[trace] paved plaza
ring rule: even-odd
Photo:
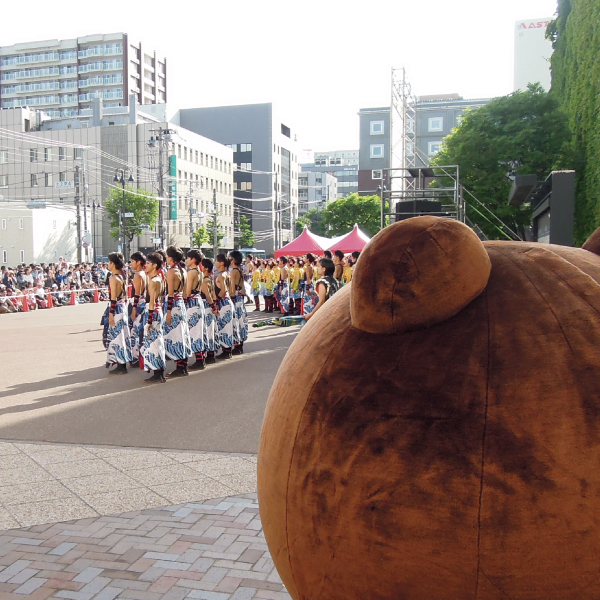
[[[114,598],[173,599],[193,598],[211,600],[290,599],[273,566],[262,532],[256,498],[256,453],[264,408],[275,373],[299,328],[252,330],[244,355],[165,385],[145,386],[141,370],[114,377],[106,375],[99,322],[103,305],[84,305],[0,317],[2,376],[0,383],[0,599],[25,597],[110,600]],[[265,317],[260,313],[250,313],[251,322]]]

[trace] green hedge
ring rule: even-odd
[[[600,224],[600,0],[559,0],[558,5],[557,19],[550,24],[548,34],[553,37],[554,51],[551,62],[552,68],[552,94],[556,95],[563,108],[567,112],[573,134],[573,148],[577,173],[577,188],[575,214],[575,241],[579,246]]]

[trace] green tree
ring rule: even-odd
[[[347,233],[357,224],[366,233],[370,236],[374,235],[380,230],[381,216],[381,198],[377,195],[361,196],[357,193],[353,193],[344,198],[340,198],[328,204],[327,208],[322,213],[322,222],[328,237],[340,235]]]
[[[141,188],[135,189],[128,185],[125,189],[125,197],[123,202],[123,190],[119,188],[111,188],[110,197],[104,202],[104,208],[107,215],[110,227],[110,236],[114,239],[119,240],[119,228],[121,213],[133,213],[132,217],[123,217],[123,228],[128,254],[134,237],[141,235],[147,228],[154,228],[158,217],[159,209],[158,199],[150,192]]]
[[[238,244],[240,248],[250,248],[254,247],[255,237],[251,227],[250,220],[245,216],[241,214],[239,224],[239,240]]]
[[[593,231],[600,226],[600,59],[600,37],[597,32],[600,21],[600,3],[596,0],[559,0],[557,18],[548,26],[547,35],[553,42],[554,52],[551,59],[552,77],[551,93],[558,101],[567,114],[572,132],[571,144],[574,160],[572,167],[576,170],[577,191],[575,205],[575,243],[582,244]]]
[[[193,241],[194,247],[199,248],[210,243],[211,242],[211,238],[209,230],[204,226],[200,226],[193,232]]]
[[[478,109],[466,111],[458,127],[444,139],[441,151],[432,159],[432,165],[459,165],[461,182],[471,192],[510,229],[523,237],[525,228],[531,224],[531,206],[508,206],[508,197],[513,175],[536,174],[539,179],[545,179],[551,170],[562,167],[570,162],[569,142],[570,134],[566,116],[560,109],[556,100],[543,90],[539,84],[531,85],[526,92],[518,91],[507,96],[498,98]],[[482,229],[487,236],[493,239],[506,239],[508,234],[504,228],[466,194],[467,216]]]
[[[296,236],[301,234],[305,225],[313,233],[317,235],[324,236],[327,234],[323,224],[323,211],[313,208],[300,217],[296,221]]]

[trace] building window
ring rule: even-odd
[[[25,252],[26,251],[22,250],[20,252],[20,261],[21,263],[25,263]]]
[[[383,158],[384,156],[384,145],[382,144],[371,144],[370,147],[370,158]]]
[[[199,154],[197,150],[195,152],[195,163],[198,164],[199,160]]]
[[[382,179],[382,170],[372,170],[372,179],[374,180],[378,180]]]
[[[8,229],[7,228],[7,221],[6,219],[2,219],[1,224],[2,222],[1,227],[4,230]]]
[[[8,187],[8,175],[0,175],[0,188],[4,188]]]
[[[7,251],[4,250],[2,254],[3,259],[3,263],[7,263],[8,262],[7,257]]]
[[[66,160],[66,148],[60,147],[59,148],[59,160]]]
[[[408,142],[406,146],[406,150],[407,156],[412,157],[414,156],[414,142]]]
[[[178,145],[178,158],[181,159],[182,157],[182,146],[180,145]]]
[[[47,187],[51,187],[53,184],[53,174],[49,173],[46,173],[45,176],[45,186]]]
[[[443,142],[439,141],[428,142],[428,156],[432,156],[439,152],[442,143]]]
[[[80,159],[82,159],[83,155],[83,149],[81,148],[74,148],[73,151],[73,155],[75,160]]]
[[[30,162],[36,162],[37,160],[37,149],[30,149]]]
[[[59,175],[59,181],[62,182],[67,181],[67,173],[65,172],[60,172]]]
[[[443,117],[434,117],[428,119],[428,131],[431,132],[439,132],[443,131]]]
[[[6,150],[0,150],[0,164],[7,164],[8,162],[8,151]]]
[[[37,174],[31,174],[31,187],[37,187],[38,185]]]
[[[384,132],[384,121],[371,121],[370,124],[370,134],[373,135],[382,135]]]
[[[252,151],[252,144],[248,143],[246,144],[240,144],[240,152],[248,152]]]
[[[19,229],[24,229],[24,218],[19,218]]]
[[[52,149],[50,148],[45,148],[44,151],[44,161],[48,162],[52,160]]]

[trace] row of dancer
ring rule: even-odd
[[[360,253],[356,252],[347,257],[339,250],[333,255],[326,251],[330,256],[317,257],[309,253],[302,257],[296,258],[281,256],[275,264],[272,260],[255,261],[249,260],[247,268],[256,311],[261,311],[260,296],[264,297],[265,307],[264,312],[269,313],[279,310],[283,316],[292,315],[304,315],[309,314],[314,306],[317,292],[315,283],[319,276],[318,268],[323,258],[328,266],[332,265],[334,270],[332,276],[335,280],[336,289],[351,282],[353,270]]]
[[[243,353],[248,334],[248,321],[244,303],[245,293],[241,253],[234,251],[228,256],[219,253],[214,264],[198,250],[193,249],[188,252],[185,262],[183,251],[171,245],[166,252],[156,251],[145,256],[138,251],[131,256],[131,266],[134,272],[133,283],[134,292],[130,328],[128,316],[123,256],[118,253],[108,255],[111,274],[109,285],[111,297],[108,334],[107,367],[116,365],[111,374],[126,373],[128,363],[153,372],[147,383],[163,383],[169,378],[187,376],[189,371],[206,369],[206,365]],[[175,360],[176,368],[170,373],[165,375],[167,359]],[[189,365],[190,358],[196,361]]]

